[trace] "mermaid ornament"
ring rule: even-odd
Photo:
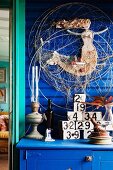
[[[74,60],[76,61],[72,64],[73,63],[65,63],[61,61],[61,56],[58,52],[54,51],[52,56],[53,57],[48,60],[47,59],[47,64],[52,65],[58,65],[65,71],[75,76],[84,76],[90,74],[96,69],[97,61],[98,56],[96,48],[93,43],[93,41],[94,35],[98,34],[98,35],[103,33],[109,29],[107,28],[103,30],[98,32],[94,32],[89,29],[91,24],[91,21],[88,19],[76,19],[68,21],[65,20],[59,21],[53,24],[56,25],[56,28],[64,28],[68,30],[66,31],[70,34],[78,36],[81,36],[83,43],[83,45],[81,51],[81,58],[78,60]],[[73,28],[82,28],[86,30],[81,33],[77,33],[69,30]]]

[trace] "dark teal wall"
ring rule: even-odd
[[[4,8],[8,8],[11,7],[11,1],[13,0],[1,0],[0,5],[0,7]]]

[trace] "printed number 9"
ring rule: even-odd
[[[75,139],[78,139],[79,137],[79,133],[80,132],[76,131],[71,135],[74,136]]]
[[[86,131],[88,129],[90,129],[90,122],[85,122],[85,127]]]

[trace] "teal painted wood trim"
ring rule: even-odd
[[[12,48],[13,58],[13,126],[12,124],[13,130],[13,137],[12,141],[15,145],[24,134],[25,130],[25,0],[13,0],[13,35],[12,33],[13,38],[12,42],[13,42]]]

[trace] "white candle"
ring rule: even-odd
[[[35,73],[36,77],[35,81],[36,79],[36,103],[38,100],[38,80],[39,82],[38,73],[38,67],[37,65],[35,71],[36,75]]]
[[[31,92],[32,90],[31,102],[34,102],[34,83],[35,74],[34,70],[35,72],[35,68],[36,67],[32,66],[32,81]]]

